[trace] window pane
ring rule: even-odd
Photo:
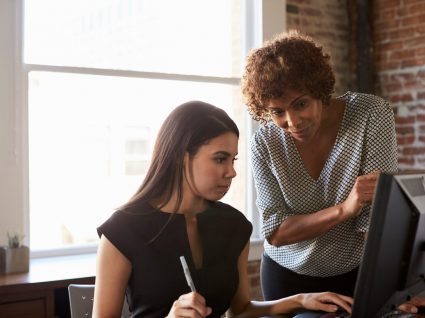
[[[29,156],[31,249],[42,249],[84,243],[97,240],[96,228],[112,213],[114,209],[128,200],[142,182],[149,161],[157,131],[164,119],[174,107],[189,100],[202,100],[223,108],[235,119],[243,137],[245,132],[244,117],[238,87],[232,85],[89,75],[42,72],[29,73]],[[245,206],[245,144],[242,137],[239,146],[239,160],[235,163],[238,176],[224,199],[244,212]]]
[[[31,0],[25,2],[25,63],[37,64],[131,70],[229,77],[240,75],[240,17],[239,0],[178,0],[75,0],[71,1],[57,0]]]

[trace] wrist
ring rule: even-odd
[[[297,294],[293,296],[294,304],[297,310],[298,309],[304,309],[305,298],[305,294]]]
[[[331,221],[332,224],[335,225],[342,223],[350,217],[348,212],[343,202],[332,207],[333,208],[332,212],[333,217]]]
[[[338,205],[339,211],[340,211],[340,215],[342,219],[342,221],[344,221],[355,216],[356,216],[357,213],[351,209],[350,209],[349,205],[348,207],[345,201],[344,202]]]

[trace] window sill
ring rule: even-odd
[[[76,246],[65,248],[48,249],[44,250],[31,250],[31,259],[46,258],[52,257],[69,256],[77,256],[87,254],[96,254],[97,248],[97,243],[94,243],[86,245]],[[250,250],[248,260],[253,261],[260,260],[263,250],[263,239],[257,238],[251,238],[250,245]]]

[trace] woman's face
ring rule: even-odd
[[[287,132],[291,134],[293,138],[300,142],[310,142],[319,130],[322,118],[323,103],[319,100],[315,99],[308,95],[294,90],[286,89],[283,97],[275,99],[270,99],[266,107],[267,110],[271,116],[272,121]]]
[[[191,157],[187,154],[185,158],[185,168],[184,172],[189,191],[196,197],[208,200],[215,201],[221,199],[228,191],[232,181],[236,174],[234,167],[235,158],[238,152],[238,138],[234,132],[228,132],[210,140],[207,144],[201,146],[195,156]]]

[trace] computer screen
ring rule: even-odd
[[[355,300],[351,317],[357,318],[374,317],[382,317],[394,310],[402,303],[425,290],[425,171],[420,173],[401,173],[395,174],[381,173],[379,177],[372,206],[371,219],[362,262],[357,279],[354,300]]]

